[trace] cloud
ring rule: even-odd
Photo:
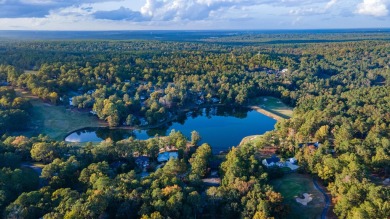
[[[378,26],[389,27],[388,18],[378,19],[376,17],[389,15],[390,0],[0,0],[0,29],[17,29],[21,27],[28,29],[77,29],[81,30],[88,29],[210,29],[281,28],[301,27],[299,28],[363,27]],[[361,15],[370,15],[370,17]]]
[[[152,18],[152,20],[166,21],[173,20],[202,20],[208,18],[212,12],[220,9],[233,6],[237,4],[237,1],[214,0],[215,1],[207,0],[194,0],[196,1],[188,0],[179,0],[165,1],[151,0],[147,0],[146,4],[141,8],[141,12],[144,16],[148,16]]]
[[[95,18],[113,20],[126,20],[143,21],[147,20],[158,21],[182,21],[204,20],[222,13],[229,9],[240,9],[244,7],[253,7],[265,5],[280,7],[294,7],[307,6],[317,4],[328,3],[330,8],[337,0],[307,0],[147,0],[138,12],[130,9],[130,5],[121,5],[122,7],[116,10],[111,11],[103,9],[98,10],[94,15]],[[47,16],[53,11],[58,11],[61,9],[72,7],[87,7],[96,3],[123,2],[123,0],[0,0],[0,18],[26,18],[33,17],[42,18]],[[135,4],[130,1],[126,4]],[[88,9],[92,12],[95,10]]]
[[[131,10],[127,8],[123,7],[118,8],[120,9],[109,11],[98,11],[92,14],[93,17],[97,19],[114,20],[120,20],[139,21],[143,21],[147,19],[140,13],[141,12]]]
[[[317,15],[320,14],[324,14],[325,12],[325,10],[318,8],[304,8],[300,9],[293,9],[288,12],[292,15],[301,16]]]
[[[368,15],[372,16],[379,17],[387,16],[389,12],[388,7],[387,9],[387,4],[389,4],[389,1],[385,0],[364,0],[364,1],[359,4],[358,4],[357,8],[356,13],[364,15]]]
[[[0,0],[0,18],[21,18],[38,17],[36,18],[44,17],[50,13],[50,11],[73,6],[78,6],[82,4],[97,3],[101,2],[116,1],[122,1],[120,0],[83,0],[82,2],[79,0]]]
[[[328,9],[332,7],[336,4],[338,0],[332,0],[330,1],[326,4],[325,9]]]
[[[50,6],[46,6],[44,5],[37,7],[31,8],[31,6],[24,5],[14,2],[16,3],[13,3],[1,5],[0,16],[0,18],[14,18],[35,17],[43,17],[48,14],[48,13],[51,8]]]
[[[292,15],[301,16],[316,15],[328,13],[333,6],[339,1],[337,0],[331,0],[327,2],[325,6],[321,5],[316,7],[303,7],[292,9],[288,12]]]
[[[251,7],[265,5],[288,7],[294,7],[298,6],[322,3],[328,2],[330,0],[173,0],[169,1],[159,0],[146,0],[145,4],[140,11],[143,15],[151,18],[151,20],[158,21],[168,21],[172,20],[176,21],[181,20],[203,20],[212,16],[216,12],[232,8],[238,9],[249,6]],[[330,7],[337,2],[335,0],[331,0],[328,7]]]

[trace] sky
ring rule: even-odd
[[[252,29],[264,30],[271,29],[324,29],[347,28],[390,28],[390,0],[0,0],[0,30],[215,30],[219,29],[223,30]]]

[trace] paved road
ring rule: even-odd
[[[330,206],[330,199],[329,197],[325,192],[318,184],[316,179],[314,177],[313,179],[313,183],[316,188],[324,195],[325,199],[325,203],[326,203],[322,213],[321,215],[321,219],[326,219],[326,217],[328,210]]]

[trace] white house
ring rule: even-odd
[[[141,118],[140,120],[140,124],[141,126],[145,126],[148,125],[148,121],[144,118]]]
[[[262,164],[268,167],[278,165],[279,167],[278,163],[279,165],[280,157],[279,159],[276,155],[272,155],[272,157],[270,158],[264,159],[262,162]]]
[[[221,101],[220,100],[218,98],[214,97],[212,98],[211,99],[213,103],[217,103]]]
[[[178,152],[176,151],[172,151],[174,152],[167,152],[159,153],[157,158],[158,162],[165,162],[169,161],[170,157],[171,158],[177,159],[178,157]]]
[[[297,161],[294,157],[293,158],[289,158],[288,160],[291,164],[295,164]]]

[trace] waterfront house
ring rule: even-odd
[[[271,158],[263,159],[262,164],[266,166],[267,167],[278,165],[279,161],[280,163],[280,158],[278,157],[274,154]]]
[[[176,151],[171,151],[167,152],[159,153],[157,158],[158,162],[165,162],[170,161],[168,160],[172,158],[177,159],[178,157],[178,152]]]

